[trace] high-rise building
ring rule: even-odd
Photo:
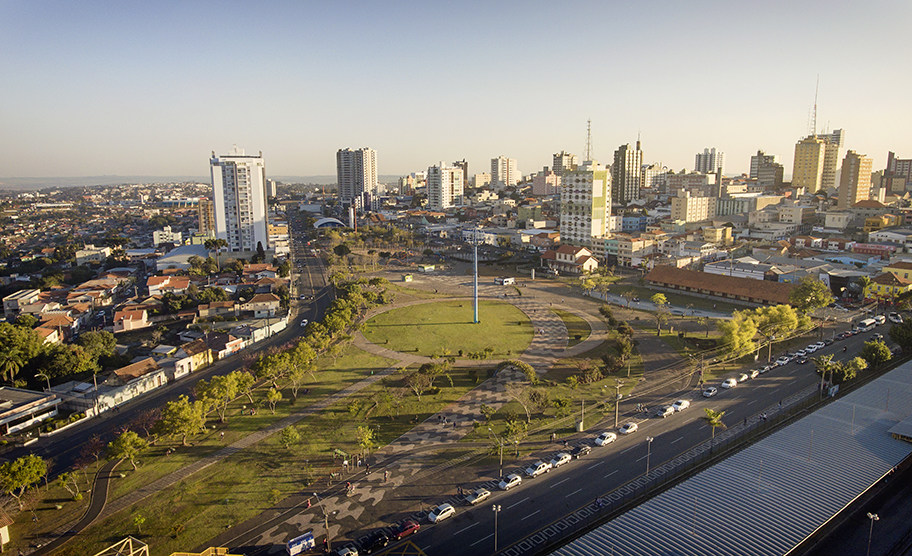
[[[561,178],[561,198],[560,227],[561,243],[566,244],[589,247],[595,239],[604,237],[608,231],[608,220],[610,212],[610,201],[612,194],[611,173],[604,167],[591,160],[575,170],[565,171]]]
[[[836,171],[838,163],[839,144],[831,141],[830,136],[812,135],[801,140],[796,144],[792,180],[792,187],[802,187],[809,193],[836,187]]]
[[[520,180],[520,175],[517,168],[517,160],[500,156],[491,160],[491,182],[495,190],[499,191],[517,184]]]
[[[893,151],[888,152],[887,164],[883,174],[883,188],[893,193],[906,191],[908,186],[912,185],[912,159],[898,159]]]
[[[578,166],[578,156],[562,151],[553,155],[552,171],[557,175],[561,175],[566,171],[575,170]]]
[[[641,166],[641,187],[646,187],[651,188],[656,192],[664,193],[666,189],[666,177],[668,170],[667,166],[663,166],[661,162],[656,162],[651,164]]]
[[[839,188],[837,209],[842,210],[851,208],[860,201],[867,200],[870,195],[873,160],[867,156],[859,154],[852,150],[848,150],[843,161]]]
[[[491,174],[486,172],[482,172],[484,173],[475,174],[472,179],[472,187],[477,188],[481,188],[487,186],[491,184]]]
[[[270,248],[267,229],[267,213],[265,163],[262,153],[258,155],[246,155],[243,149],[239,149],[235,146],[230,154],[222,156],[216,156],[213,150],[210,162],[214,208],[214,217],[216,237],[227,240],[230,251],[255,251],[260,244],[265,249]]]
[[[198,206],[198,222],[199,232],[204,235],[210,235],[214,236],[215,232],[215,221],[214,204],[211,199],[204,197],[199,199]]]
[[[671,198],[671,218],[673,221],[678,220],[686,222],[698,222],[708,220],[716,216],[716,208],[717,198],[713,197],[693,197],[688,190],[680,190],[677,196]]]
[[[641,182],[641,170],[643,158],[643,154],[640,148],[640,141],[636,141],[636,149],[631,148],[630,144],[621,145],[614,153],[614,162],[611,168],[611,199],[614,204],[625,204],[630,201],[639,198]]]
[[[462,169],[464,182],[468,180],[470,175],[469,172],[469,163],[464,159],[462,160],[453,162],[452,166]]]
[[[704,149],[703,153],[699,153],[695,155],[695,166],[694,171],[706,174],[724,173],[724,152],[718,151],[714,147]]]
[[[277,182],[271,179],[267,179],[267,193],[268,197],[272,197],[273,198],[277,197]]]
[[[462,167],[448,166],[442,161],[438,165],[429,167],[427,171],[426,178],[428,201],[428,207],[432,210],[444,210],[449,207],[463,204],[464,184],[464,175]]]
[[[769,155],[760,150],[758,150],[756,155],[751,157],[750,170],[750,178],[756,179],[759,186],[765,189],[778,189],[782,186],[784,171],[783,165],[779,163],[777,155]]]
[[[561,174],[544,167],[542,171],[535,174],[532,179],[532,194],[544,196],[555,195],[560,192]]]
[[[350,203],[354,199],[359,197],[365,192],[370,193],[374,191],[378,180],[376,153],[373,149],[365,148],[354,150],[347,148],[337,151],[337,175],[340,200],[344,203]]]

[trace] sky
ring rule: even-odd
[[[908,36],[912,1],[635,1],[372,1],[160,2],[0,0],[0,177],[55,177],[112,175],[207,176],[209,153],[227,154],[233,146],[264,154],[269,176],[335,175],[335,151],[344,147],[376,149],[380,175],[404,175],[441,162],[468,159],[470,174],[490,170],[490,159],[502,155],[516,159],[523,174],[542,170],[561,149],[584,156],[587,120],[591,120],[594,159],[610,164],[616,147],[641,139],[645,162],[661,162],[674,170],[693,169],[694,154],[712,146],[726,153],[725,174],[748,172],[750,156],[760,149],[778,156],[790,175],[795,142],[807,135],[818,75],[817,131],[845,128],[846,147],[873,157],[875,170],[884,168],[888,150],[912,159],[912,73],[905,68],[912,52]]]

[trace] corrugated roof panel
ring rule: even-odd
[[[889,431],[912,414],[912,363],[907,364],[754,444],[552,553],[556,556],[585,556],[609,554],[637,556],[778,555],[787,553],[912,453],[912,444],[892,438]]]

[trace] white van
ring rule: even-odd
[[[515,283],[515,278],[511,277],[497,277],[494,282],[498,285],[514,285]]]
[[[873,330],[876,325],[877,321],[873,318],[869,318],[863,320],[858,323],[858,327],[861,331],[866,332]]]
[[[872,318],[876,321],[876,325],[882,325],[886,323],[886,317],[883,315],[878,315]]]

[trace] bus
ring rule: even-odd
[[[494,282],[498,285],[514,285],[515,283],[515,278],[511,277],[497,277]]]
[[[868,318],[863,320],[858,323],[858,327],[861,331],[866,332],[873,330],[876,324],[876,320],[872,318]]]

